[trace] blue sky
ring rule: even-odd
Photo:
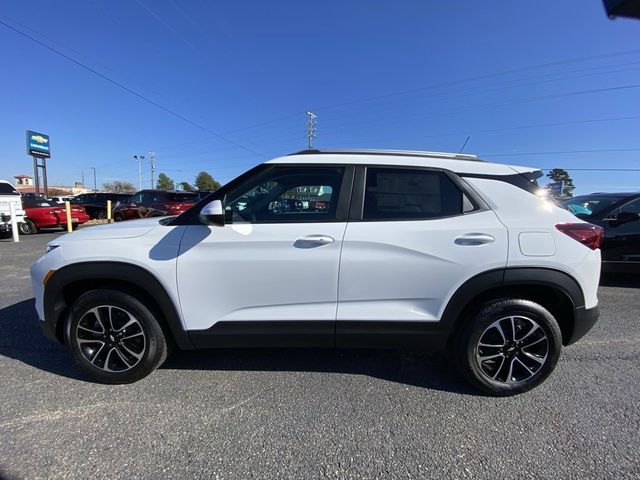
[[[32,173],[32,164],[24,149],[26,128],[51,135],[53,157],[49,162],[50,184],[73,184],[84,170],[88,185],[95,166],[99,184],[116,179],[139,183],[133,155],[156,151],[157,172],[163,171],[177,181],[192,181],[198,171],[207,170],[223,183],[265,159],[305,148],[305,109],[318,114],[318,147],[387,148],[457,151],[470,134],[465,152],[479,154],[488,160],[539,167],[640,169],[640,21],[607,18],[600,0],[516,2],[492,1],[300,1],[100,0],[32,1],[5,0],[0,7],[0,19],[148,98],[233,142],[227,142],[150,104],[0,25],[0,177],[10,179],[17,173]],[[640,190],[640,171],[606,172],[572,170],[578,193],[608,190]],[[143,186],[149,186],[149,166],[144,165]]]

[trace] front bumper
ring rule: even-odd
[[[579,307],[574,310],[574,323],[573,330],[570,336],[566,341],[566,345],[570,345],[576,342],[586,335],[593,327],[596,324],[599,317],[599,307],[596,306],[592,308]]]
[[[45,287],[43,283],[46,275],[51,271],[55,271],[63,265],[64,261],[61,252],[61,248],[56,248],[38,259],[32,264],[30,270],[32,286],[32,290],[35,298],[35,305],[42,329],[47,337],[57,342],[61,341],[56,336],[56,326],[51,317],[47,318],[45,314],[44,295]]]

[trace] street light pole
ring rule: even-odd
[[[138,164],[138,168],[139,186],[139,191],[143,190],[142,189],[142,179],[141,168],[141,164],[145,157],[144,155],[135,155],[132,157],[137,160]]]
[[[97,192],[97,188],[96,173],[96,169],[95,167],[91,167],[92,171],[93,169],[94,183],[94,193]]]
[[[155,162],[155,152],[149,152],[149,156],[151,172],[151,189],[154,189],[154,182]]]

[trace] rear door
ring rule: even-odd
[[[357,175],[354,190],[361,200],[354,198],[344,239],[341,259],[336,332],[336,345],[346,345],[366,338],[374,343],[390,344],[386,334],[400,330],[409,331],[436,328],[447,301],[459,286],[472,276],[487,270],[505,267],[507,256],[507,230],[494,213],[470,190],[462,180],[444,171],[431,169],[369,166]]]

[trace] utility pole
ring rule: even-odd
[[[138,163],[138,167],[139,187],[139,191],[142,190],[142,183],[141,164],[144,159],[145,159],[145,155],[134,155],[133,157]]]
[[[313,148],[312,145],[313,138],[317,137],[316,136],[316,126],[315,119],[318,117],[312,112],[307,110],[306,115],[308,116],[307,123],[307,130],[308,150],[311,150]]]
[[[86,187],[85,186],[85,179],[84,174],[84,170],[83,168],[81,172],[82,188]]]
[[[91,167],[92,171],[93,169],[94,185],[94,193],[97,192],[97,188],[96,173],[96,169],[95,167]]]
[[[154,189],[154,181],[155,161],[155,152],[149,152],[149,156],[151,172],[151,189]]]

